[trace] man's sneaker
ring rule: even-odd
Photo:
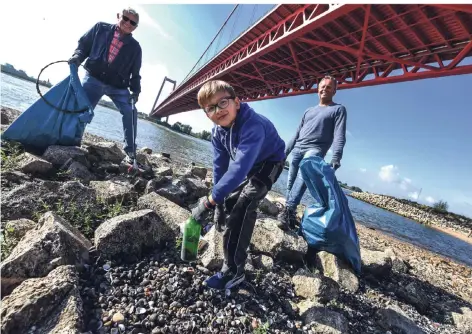
[[[293,210],[287,207],[286,206],[278,216],[278,222],[277,226],[283,230],[286,231],[290,229],[295,229],[295,225],[297,221],[296,215],[295,214]]]
[[[242,283],[245,279],[245,275],[246,274],[242,273],[236,276],[232,271],[229,270],[224,273],[223,272],[219,272],[205,280],[204,284],[208,287],[214,289],[221,290],[230,289]]]

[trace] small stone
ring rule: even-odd
[[[114,314],[112,319],[114,323],[124,322],[122,321],[124,321],[124,317],[122,313],[118,312]]]

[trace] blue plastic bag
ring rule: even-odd
[[[74,64],[70,64],[70,75],[62,81],[53,87],[44,95],[44,99],[40,98],[19,116],[5,131],[2,135],[2,139],[20,142],[25,146],[41,150],[45,150],[49,145],[79,146],[82,139],[86,124],[92,121],[94,114],[88,98],[80,82],[78,75],[78,67]],[[84,110],[81,112],[66,112],[62,110],[71,111],[77,111]]]
[[[354,221],[348,205],[348,201],[346,196],[339,185],[332,167],[324,161],[321,157],[312,156],[303,159],[300,164],[300,170],[304,181],[313,198],[319,202],[306,208],[302,220],[299,232],[305,239],[309,246],[319,251],[326,251],[340,257],[349,263],[358,275],[361,271],[361,262],[359,242]]]

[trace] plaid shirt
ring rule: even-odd
[[[112,41],[110,45],[108,59],[108,63],[112,63],[118,54],[121,47],[122,47],[123,43],[120,39],[120,33],[118,28],[117,28],[114,33],[114,36]]]

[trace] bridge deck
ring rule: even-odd
[[[336,77],[341,89],[461,74],[472,73],[472,65],[466,64],[459,67],[465,58],[472,55],[472,5],[341,5],[313,4],[303,5],[287,4],[277,6],[172,92],[165,100],[153,110],[152,115],[160,117],[191,110],[198,109],[196,94],[203,83],[211,79],[220,79],[230,82],[235,88],[239,97],[246,102],[316,92],[318,80],[327,74]]]

